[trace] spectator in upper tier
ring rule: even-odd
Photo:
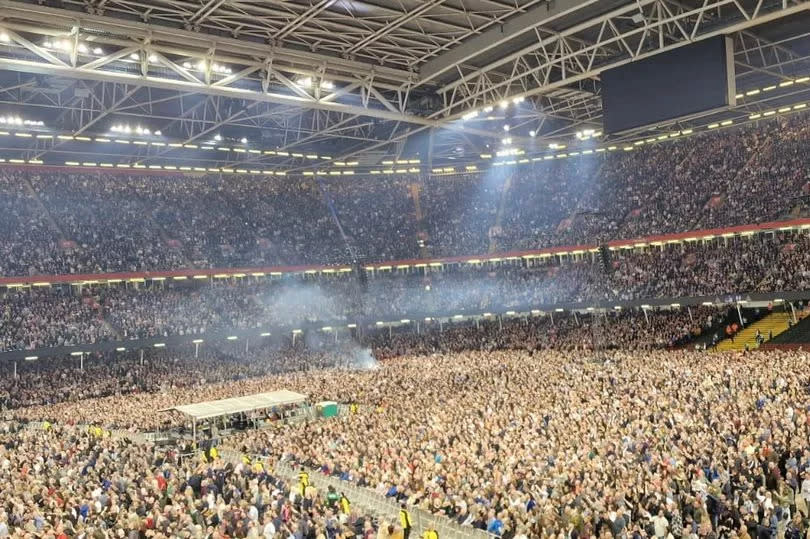
[[[183,267],[221,267],[348,263],[408,259],[424,256],[463,255],[560,245],[595,244],[609,240],[769,221],[806,209],[798,199],[810,186],[809,115],[805,113],[752,125],[640,146],[633,152],[606,152],[566,159],[500,167],[478,174],[441,177],[401,176],[354,176],[350,179],[276,178],[232,176],[175,177],[104,173],[48,173],[4,168],[0,172],[0,231],[0,275],[58,274],[161,270]]]

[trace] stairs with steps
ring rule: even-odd
[[[501,230],[503,215],[508,201],[514,175],[510,173],[506,178],[502,188],[494,226],[496,230]],[[490,253],[495,253],[498,249],[496,236],[491,236],[488,251]]]
[[[419,183],[411,183],[408,187],[410,195],[412,200],[415,213],[417,232],[418,236],[424,234],[424,225],[420,199],[421,187]],[[420,242],[419,253],[420,258],[425,259],[430,257],[430,254],[424,242]]]
[[[724,339],[717,344],[715,351],[721,351],[744,350],[746,346],[752,350],[758,347],[756,341],[756,334],[758,329],[767,341],[768,337],[771,331],[774,337],[788,329],[788,322],[791,317],[789,313],[778,312],[770,314],[740,331],[735,335],[733,341],[729,338]]]

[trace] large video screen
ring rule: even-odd
[[[722,108],[734,104],[735,94],[733,52],[731,41],[722,35],[682,47],[606,71],[601,73],[604,129],[605,133],[617,133],[706,111]]]

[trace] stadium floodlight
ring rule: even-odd
[[[93,50],[93,54],[98,55],[103,55],[104,53],[103,49],[99,47],[95,47]]]
[[[0,42],[8,43],[11,40],[9,35],[8,34],[4,32],[0,32]]]
[[[518,104],[524,101],[526,97],[520,96],[517,97],[513,98],[512,102],[515,104]]]
[[[491,113],[493,110],[493,106],[486,106],[483,110],[484,113]]]
[[[468,112],[462,116],[462,120],[468,120],[473,119],[478,116],[479,112],[477,110],[473,110],[469,112]]]
[[[140,57],[138,53],[131,53],[129,56],[130,59],[134,60],[138,60]]]
[[[240,142],[243,144],[247,144],[248,141],[246,137],[244,137],[240,139]]]
[[[535,130],[531,130],[529,133],[530,137],[534,138],[536,135],[537,134]]]
[[[506,109],[508,107],[509,103],[507,100],[503,100],[499,103],[499,107],[502,109]]]
[[[503,130],[506,132],[508,132],[510,130],[510,126],[508,124],[504,124],[503,126]]]

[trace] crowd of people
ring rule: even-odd
[[[319,322],[323,325],[372,324],[379,320],[419,319],[491,312],[549,310],[559,306],[591,306],[595,304],[658,298],[724,297],[742,294],[806,290],[810,284],[810,237],[802,232],[780,232],[611,251],[607,266],[599,253],[480,264],[449,264],[440,269],[431,267],[380,271],[368,274],[366,282],[361,282],[355,272],[324,274],[297,274],[212,280],[156,281],[102,285],[8,288],[3,294],[5,309],[0,320],[0,351],[25,350],[105,341],[224,333],[228,331],[288,329]]]
[[[333,367],[358,367],[367,363],[369,358],[386,359],[405,354],[425,354],[479,350],[540,350],[553,348],[562,350],[667,349],[688,345],[693,339],[719,330],[730,313],[726,308],[696,307],[687,309],[612,312],[608,314],[511,317],[450,323],[446,325],[426,322],[417,331],[414,326],[402,327],[392,332],[382,329],[365,333],[344,331],[335,338],[317,330],[302,333],[293,343],[290,334],[273,335],[257,340],[246,351],[242,343],[207,342],[196,350],[188,343],[168,348],[89,354],[81,360],[77,357],[41,359],[29,362],[5,363],[0,367],[0,408],[16,408],[130,393],[149,393],[228,380],[240,380],[270,374]]]
[[[810,385],[804,352],[784,352],[706,355],[692,351],[634,351],[620,345],[600,362],[580,349],[510,347],[476,350],[462,334],[447,337],[460,340],[459,348],[422,349],[405,346],[373,369],[324,368],[209,383],[172,384],[148,396],[124,393],[14,409],[13,420],[34,423],[28,430],[1,434],[0,472],[7,487],[0,492],[0,521],[12,530],[101,527],[111,533],[154,530],[166,534],[192,524],[204,527],[188,537],[215,537],[224,512],[236,509],[219,484],[212,495],[197,491],[191,478],[197,469],[206,484],[216,483],[217,471],[224,463],[163,459],[150,443],[87,435],[85,424],[136,431],[183,424],[184,419],[157,410],[183,403],[283,388],[307,393],[312,401],[331,400],[359,405],[344,417],[229,435],[218,446],[268,463],[283,460],[349,481],[399,502],[506,538],[553,537],[671,537],[806,538],[810,521]],[[268,507],[257,499],[248,479],[231,491],[244,514],[244,528],[231,531],[237,537],[261,537],[261,531],[249,529]],[[310,537],[331,537],[316,516]],[[258,474],[260,491],[262,474],[246,464],[240,471]]]
[[[376,524],[372,516],[350,508],[348,512],[324,492],[311,489],[302,495],[297,493],[295,484],[259,467],[213,459],[208,461],[173,450],[158,452],[152,446],[124,437],[113,437],[100,428],[79,428],[69,425],[49,425],[45,428],[29,428],[12,423],[0,424],[0,477],[4,485],[0,500],[0,537],[102,538],[115,537],[214,538],[226,537],[257,538],[293,537],[342,538],[366,537]]]
[[[159,176],[84,172],[52,173],[4,168],[0,174],[0,204],[4,208],[2,225],[20,232],[1,239],[1,275],[66,274],[161,270],[183,267],[233,267],[345,263],[412,259],[426,256],[465,255],[562,245],[595,244],[608,240],[754,223],[787,217],[802,209],[801,197],[807,194],[810,179],[805,148],[810,131],[807,113],[757,124],[643,145],[630,152],[608,152],[522,165],[495,167],[486,172],[448,176],[384,176],[257,178],[241,176]]]
[[[408,516],[386,522],[339,493],[303,477],[315,470],[411,508],[507,539],[643,539],[810,539],[810,375],[803,350],[708,354],[704,351],[744,316],[759,317],[764,313],[711,306],[679,307],[675,298],[798,291],[810,289],[810,236],[803,230],[783,230],[543,257],[363,270],[364,263],[578,245],[598,246],[610,240],[754,223],[800,215],[810,187],[810,115],[802,114],[633,148],[455,176],[272,177],[60,173],[0,169],[0,226],[15,233],[0,237],[0,276],[144,272],[182,268],[351,265],[349,272],[306,271],[222,278],[27,286],[4,286],[0,319],[0,352],[247,330],[264,332],[249,342],[208,339],[160,348],[111,345],[111,351],[0,363],[0,537],[95,538],[410,539]],[[300,391],[313,403],[330,400],[351,405],[342,416],[234,433],[212,443],[237,461],[184,444],[166,447],[147,441],[146,431],[188,433],[188,417],[168,410],[178,405],[278,390]],[[666,308],[613,307],[617,302],[672,297]],[[302,470],[297,483],[281,476],[279,461]]]

